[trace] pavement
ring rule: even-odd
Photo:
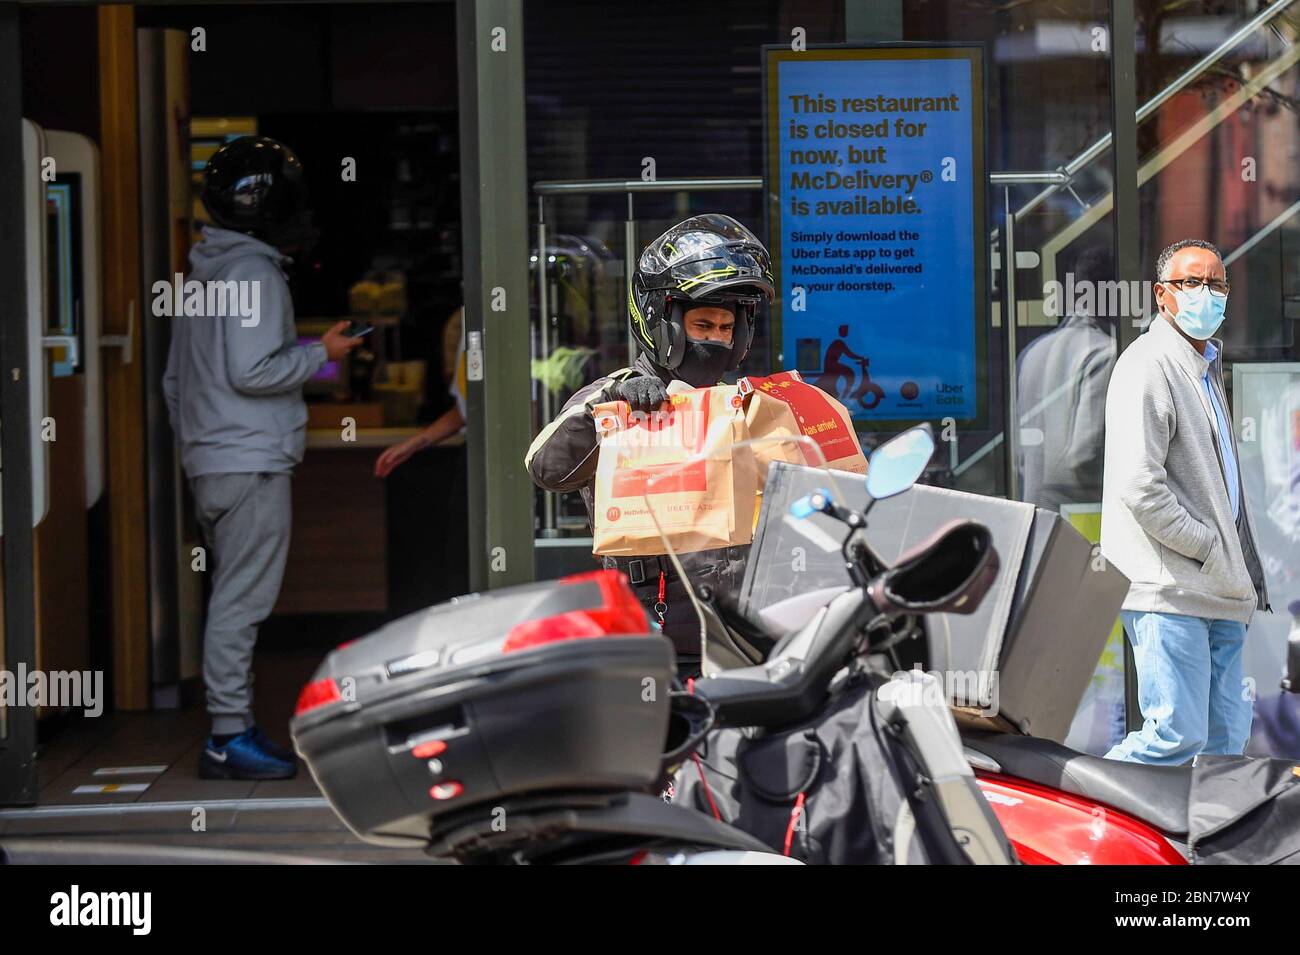
[[[37,758],[39,786],[36,806],[0,807],[0,848],[7,848],[12,861],[140,861],[129,847],[143,845],[164,847],[180,861],[205,861],[202,850],[215,862],[222,853],[232,853],[226,861],[282,861],[274,856],[294,856],[296,861],[427,864],[434,862],[420,851],[371,845],[355,837],[337,817],[301,761],[295,779],[262,781],[206,780],[197,777],[198,760],[210,727],[201,706],[141,713],[107,712],[94,720],[78,716],[57,728],[43,727]],[[289,747],[288,723],[297,695],[323,654],[312,650],[259,650],[255,664],[256,719],[266,734]]]

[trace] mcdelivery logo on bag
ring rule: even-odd
[[[611,506],[606,513],[606,517],[608,521],[613,522],[617,521],[621,515],[620,509],[616,506]]]

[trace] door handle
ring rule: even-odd
[[[134,299],[129,302],[128,311],[128,321],[126,333],[109,335],[101,334],[99,340],[100,348],[120,348],[122,352],[122,364],[131,364],[133,357],[134,328],[136,303]]]
[[[69,363],[75,368],[81,368],[80,351],[80,343],[78,337],[74,335],[43,335],[41,341],[43,347],[48,349],[61,348],[66,349]]]

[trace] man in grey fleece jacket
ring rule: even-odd
[[[337,323],[319,342],[299,346],[284,265],[292,261],[270,242],[279,241],[269,227],[257,227],[267,239],[226,228],[204,227],[202,241],[191,250],[188,281],[216,287],[257,306],[250,315],[225,306],[210,314],[175,316],[163,390],[209,553],[212,586],[204,637],[204,677],[213,732],[200,759],[199,775],[210,778],[288,778],[296,772],[293,754],[266,738],[253,723],[251,666],[258,625],[268,616],[278,596],[288,551],[291,515],[290,477],[304,450],[307,415],[301,387],[328,360],[339,360],[362,340],[345,336],[346,321]],[[204,313],[217,297],[205,295]]]
[[[1143,726],[1111,749],[1106,757],[1153,764],[1182,764],[1201,753],[1240,754],[1250,737],[1252,706],[1243,678],[1242,653],[1247,627],[1256,609],[1270,609],[1252,520],[1242,488],[1236,442],[1223,385],[1221,341],[1211,337],[1223,320],[1229,288],[1222,259],[1210,243],[1188,239],[1168,247],[1159,257],[1156,299],[1160,312],[1147,331],[1119,357],[1108,387],[1101,546],[1103,555],[1132,581],[1120,615],[1134,649]]]

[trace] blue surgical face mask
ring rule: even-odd
[[[1189,336],[1198,340],[1206,340],[1212,337],[1224,321],[1227,296],[1212,295],[1208,287],[1203,286],[1193,291],[1177,290],[1173,293],[1179,309],[1173,317],[1178,326]]]

